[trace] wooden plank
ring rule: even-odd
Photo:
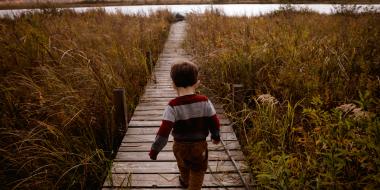
[[[172,83],[168,84],[161,84],[161,85],[157,83],[159,81],[155,80],[157,81],[149,81],[147,84],[148,87],[153,87],[162,88],[166,87],[172,89],[173,89],[173,87]]]
[[[183,190],[183,188],[177,187],[172,187],[170,188],[142,188],[145,190],[159,190],[157,189],[162,190]],[[202,190],[226,190],[226,188],[220,187],[208,188],[202,187]],[[228,187],[228,190],[244,190],[246,189],[242,186],[240,187]],[[118,188],[102,188],[102,190],[118,190]],[[137,189],[141,190],[141,188],[127,188],[133,190]]]
[[[123,139],[122,142],[152,142],[155,140],[156,134],[142,134],[138,135],[132,134],[126,134]],[[231,132],[229,133],[220,133],[221,138],[226,141],[232,141],[237,140],[235,133]],[[168,141],[173,141],[173,136],[171,135],[169,135],[169,137]]]
[[[169,94],[172,95],[177,96],[177,92],[175,91],[171,91],[165,90],[167,91],[160,91],[162,92],[154,91],[146,91],[145,90],[144,95],[163,95],[163,97],[164,97]]]
[[[161,85],[167,85],[169,88],[170,83],[169,83],[165,81],[164,82],[162,81],[156,81],[156,84]]]
[[[130,173],[149,174],[164,173],[166,174],[171,173],[175,173],[179,174],[179,171],[176,160],[171,162],[114,162],[112,166],[111,172],[114,174]],[[209,167],[206,172],[209,173],[213,173],[228,172],[237,173],[236,169],[232,162],[233,161],[209,161],[208,163]],[[236,161],[237,166],[241,172],[246,172],[248,168],[244,161]]]
[[[147,92],[157,90],[169,91],[173,91],[174,90],[172,86],[170,84],[170,86],[167,84],[163,85],[156,83],[148,83],[147,87],[146,88]]]
[[[121,152],[139,152],[137,151],[145,152],[150,150],[151,148],[152,143],[148,142],[137,142],[133,143],[121,143],[121,144],[118,151]],[[225,141],[226,147],[227,149],[232,150],[240,150],[240,145],[238,141]],[[221,143],[217,145],[214,144],[210,141],[208,141],[208,148],[210,151],[213,150],[224,150],[224,148],[222,144]],[[164,147],[162,151],[172,151],[173,143],[174,142],[168,142],[166,146]]]
[[[158,130],[159,127],[158,126],[156,127],[148,127],[150,128],[142,127],[138,127],[130,128],[128,129],[126,134],[136,134],[134,135],[143,134],[156,134]],[[233,132],[233,129],[231,125],[223,125],[220,130],[222,131],[220,132]]]
[[[168,94],[149,94],[145,93],[142,97],[142,99],[147,100],[145,99],[158,98],[169,98],[174,99],[177,95],[173,93],[172,94],[166,93]]]
[[[176,91],[174,89],[164,88],[166,89],[162,88],[157,88],[148,86],[145,90],[144,94],[145,93],[172,93],[176,94]]]
[[[162,111],[162,114],[165,108],[166,108],[167,104],[164,105],[160,104],[162,105],[153,105],[149,103],[140,103],[135,109],[135,111],[143,111],[158,110]],[[223,114],[224,112],[224,110],[219,108],[217,108],[215,109],[218,114]]]
[[[160,66],[154,70],[155,72],[154,76],[158,77],[163,78],[166,80],[170,80],[171,81],[170,73],[171,67],[172,66],[161,66],[160,68]],[[172,84],[171,82],[170,84]]]
[[[162,116],[164,112],[163,110],[159,109],[148,110],[144,110],[138,109],[140,110],[135,110],[133,114],[133,117],[138,116]],[[222,112],[217,112],[217,115],[219,119],[225,119],[228,117]],[[159,120],[163,119],[161,118],[157,119]],[[164,108],[167,106],[162,107]]]
[[[139,127],[148,126],[160,126],[161,124],[161,120],[151,121],[137,121],[132,119],[134,118],[132,118],[129,124],[129,127],[137,126],[137,127],[141,126]],[[220,124],[223,125],[229,125],[231,122],[227,119],[220,119]]]
[[[154,79],[156,79],[156,83],[158,81],[162,82],[166,82],[168,85],[172,85],[173,83],[172,78],[171,80],[170,76],[166,76],[166,73],[164,77],[164,75],[160,75],[156,74]]]
[[[177,95],[177,92],[173,90],[168,88],[163,88],[151,87],[147,89],[146,90],[144,93],[145,94],[162,93],[168,93]]]
[[[148,103],[153,102],[151,103],[161,102],[165,104],[166,106],[168,102],[174,98],[168,97],[156,97],[154,98],[142,98],[140,99],[140,103]]]
[[[155,88],[153,87],[157,88],[161,88],[160,89],[164,88],[173,89],[173,85],[172,83],[168,84],[159,84],[156,82],[160,82],[156,80],[157,81],[149,81],[147,85],[147,88]]]
[[[173,187],[169,188],[142,188],[145,190],[183,190],[183,188],[177,187]],[[208,188],[202,187],[202,190],[224,190],[227,188],[220,187]],[[244,190],[246,189],[242,186],[240,187],[228,187],[228,190]],[[102,190],[119,190],[119,188],[117,187],[112,188],[111,186],[111,188],[107,187],[103,187],[105,188],[102,188]],[[141,188],[127,188],[129,189],[133,189],[131,190],[137,189],[141,190]]]
[[[148,151],[144,152],[119,152],[116,156],[115,161],[151,161],[148,155]],[[225,151],[220,150],[222,151],[209,151],[209,160],[230,160],[228,156],[225,152]],[[159,152],[157,160],[160,161],[174,161],[175,159],[173,152]],[[232,157],[237,161],[240,160],[244,160],[244,157],[242,152],[241,151],[237,151],[231,150],[230,152]]]
[[[161,110],[136,110],[133,114],[133,116],[137,116],[150,115],[161,115],[161,116],[163,115],[163,111]]]
[[[167,98],[145,98],[141,99],[139,105],[137,106],[144,106],[161,105],[167,105],[169,101],[173,99],[174,98],[169,98],[165,97]],[[215,104],[214,103],[214,108],[219,111],[224,112],[223,107],[221,105]]]
[[[170,94],[177,95],[177,92],[173,90],[166,90],[158,89],[161,91],[159,91],[156,89],[152,90],[146,90],[144,93],[144,95],[149,94],[156,94],[163,95]]]
[[[160,113],[162,114],[150,115],[143,115],[138,113],[134,113],[133,117],[130,119],[133,121],[161,121],[163,118],[163,112]],[[223,114],[217,114],[217,115],[220,120],[227,119],[225,115]]]
[[[142,100],[144,101],[140,101],[139,106],[145,107],[152,106],[162,106],[160,107],[165,108],[168,104],[169,101],[158,101]]]
[[[142,105],[141,103],[136,107],[135,111],[142,110],[142,111],[153,110],[161,110],[163,112],[167,105]]]
[[[161,188],[180,187],[178,178],[179,174],[112,174],[112,180],[109,176],[106,180],[103,187],[129,187],[150,188]],[[242,187],[243,184],[238,174],[234,173],[225,173],[223,174],[205,174],[203,183],[203,187],[218,187],[222,186],[229,187]],[[243,177],[245,178],[246,182],[250,184],[250,175],[247,173],[243,173]],[[130,177],[130,181],[127,179]]]

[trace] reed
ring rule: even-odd
[[[125,88],[129,114],[131,114],[150,75],[145,56],[147,51],[152,52],[153,60],[156,61],[166,39],[172,17],[168,10],[146,15],[135,15],[127,16],[120,13],[108,14],[102,9],[82,13],[48,8],[38,13],[26,13],[14,19],[0,18],[0,162],[0,186],[5,189],[96,189],[100,187],[111,163],[113,138],[110,130],[113,125],[112,100],[112,89],[119,87]]]
[[[356,10],[338,9],[333,15],[323,15],[306,10],[296,11],[290,7],[270,14],[257,17],[228,17],[218,10],[214,10],[201,15],[192,15],[188,17],[189,26],[185,47],[193,55],[200,66],[206,90],[217,95],[224,104],[234,122],[254,177],[254,187],[270,189],[375,189],[380,187],[379,178],[380,144],[380,118],[379,114],[380,102],[380,51],[380,24],[380,14],[373,11],[359,14]],[[238,92],[239,97],[233,106],[231,91],[231,84],[243,84],[245,88]]]

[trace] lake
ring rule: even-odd
[[[218,9],[222,11],[229,16],[257,16],[271,12],[279,9],[286,5],[280,4],[217,4],[215,5],[205,4],[193,5],[152,5],[130,6],[108,6],[100,7],[105,9],[108,13],[114,13],[120,11],[125,14],[149,14],[150,12],[165,9],[167,9],[173,12],[178,13],[184,14],[194,12],[201,13],[207,10],[214,9]],[[334,12],[335,8],[339,7],[341,5],[331,4],[293,4],[291,5],[297,9],[307,8],[320,13],[325,14],[329,14]],[[16,16],[23,12],[38,11],[38,9],[21,9],[17,10],[0,10],[0,17],[8,16],[12,17],[16,15]],[[376,9],[378,12],[380,9],[380,4],[374,4],[370,5],[357,5],[355,6],[360,7],[359,11],[366,11],[366,9],[371,8]],[[75,8],[68,8],[73,9],[79,12],[95,9],[97,7],[79,7]],[[353,7],[355,5],[345,5],[349,7]]]

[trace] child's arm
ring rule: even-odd
[[[158,153],[164,148],[167,143],[169,135],[173,127],[175,119],[174,118],[174,111],[172,107],[170,106],[168,106],[165,110],[163,119],[160,127],[158,131],[156,136],[155,141],[152,145],[150,150],[149,155],[152,160],[156,160],[157,158]]]
[[[211,134],[211,138],[214,144],[218,144],[220,141],[220,123],[213,105],[210,100],[209,102],[209,115],[212,115],[209,118],[209,130]]]

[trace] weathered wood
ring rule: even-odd
[[[138,111],[156,111],[161,112],[162,115],[164,111],[164,109],[165,109],[167,105],[152,105],[148,103],[141,103],[135,108],[135,112]],[[217,113],[218,114],[224,114],[224,110],[222,109],[217,108],[215,109]]]
[[[146,58],[145,56],[146,60],[146,64],[149,70],[150,73],[153,69],[153,66],[152,53],[149,51],[146,52]]]
[[[129,124],[130,127],[135,126],[159,126],[161,125],[161,121],[160,120],[156,121],[158,120],[152,121],[137,121],[132,118],[132,119]],[[229,125],[231,122],[227,119],[221,119],[220,122],[221,125]]]
[[[150,128],[143,127],[139,127],[129,128],[126,134],[131,134],[129,135],[135,134],[133,135],[146,134],[156,134],[158,130],[159,127],[158,126],[156,127],[148,127]],[[233,132],[233,129],[231,125],[222,125],[220,130],[222,131],[220,132]]]
[[[117,157],[116,155],[115,161],[151,161],[148,155],[148,150],[145,152],[118,152]],[[228,154],[227,156],[225,152],[226,151],[220,150],[222,151],[209,151],[209,160],[229,160]],[[174,154],[171,152],[160,152],[158,155],[157,160],[160,161],[174,161],[175,159]],[[244,157],[242,152],[241,151],[237,151],[231,150],[233,151],[230,151],[232,157],[236,160],[244,160]]]
[[[161,116],[163,115],[163,111],[161,110],[135,110],[135,112],[133,114],[134,117],[137,116],[153,115],[161,115]]]
[[[134,121],[159,121],[163,119],[163,110],[160,114],[152,115],[154,114],[147,115],[149,114],[140,114],[135,112],[134,115],[131,120]],[[224,120],[228,118],[226,116],[222,114],[221,114],[216,115],[218,116],[219,120]]]
[[[132,173],[136,174],[137,173],[141,174],[144,173],[148,174],[165,173],[165,174],[172,173],[179,173],[179,172],[176,160],[171,162],[114,162],[111,171],[114,174],[128,173]],[[236,169],[231,161],[209,161],[208,164],[210,168],[208,168],[207,173],[229,172],[236,173]],[[243,171],[247,171],[247,167],[243,161],[238,161],[237,163],[240,170]]]
[[[180,187],[178,178],[178,174],[117,174],[112,174],[112,183],[110,179],[111,178],[107,178],[104,184],[104,187],[108,187],[112,186],[117,187],[128,187],[130,184],[130,187],[149,188],[163,188],[176,187]],[[240,187],[243,185],[237,173],[227,173],[225,174],[205,174],[203,183],[203,187],[217,187],[221,186],[232,187]],[[246,180],[250,182],[250,177],[248,173],[245,173],[244,176]],[[128,183],[128,179],[129,175],[130,175],[131,180],[129,185]]]
[[[156,93],[160,94],[169,93],[176,94],[176,91],[171,89],[164,89],[152,88],[148,88],[150,89],[145,89],[145,93],[144,94]]]
[[[126,103],[125,94],[125,90],[122,88],[118,88],[113,90],[113,95],[114,113],[114,117],[115,127],[112,131],[112,136],[116,138],[113,141],[113,148],[116,152],[118,146],[123,138],[123,136],[127,130],[128,126],[127,110]]]
[[[146,98],[142,97],[140,100],[140,102],[162,102],[167,105],[168,102],[174,98],[170,97],[156,97]]]
[[[123,142],[153,142],[155,139],[156,135],[154,134],[146,134],[148,135],[142,134],[138,135],[130,134],[126,134],[123,139]],[[235,133],[231,132],[229,133],[220,133],[221,138],[225,141],[230,141],[237,140]],[[173,136],[171,135],[169,135],[169,137],[168,141],[173,141]]]
[[[152,98],[167,98],[174,99],[176,96],[176,94],[168,94],[170,93],[162,94],[151,94],[147,93],[142,96],[142,100],[144,100]],[[167,103],[170,101],[164,101]]]
[[[141,101],[140,99],[140,104],[144,106],[162,106],[166,107],[164,106],[168,105],[168,102],[170,101],[162,100],[158,101],[160,100],[155,101],[151,99],[142,99]]]
[[[143,152],[149,151],[151,148],[152,143],[148,142],[137,142],[133,143],[130,142],[126,143],[121,143],[121,145],[119,149],[119,152],[136,152],[140,151]],[[240,150],[240,145],[238,141],[225,141],[226,147],[227,149],[232,150]],[[224,150],[224,147],[220,144],[216,145],[209,141],[208,142],[208,149],[211,150]],[[168,142],[166,146],[164,147],[162,151],[172,151],[173,143],[174,142]]]
[[[129,124],[128,130],[122,141],[109,175],[104,183],[103,189],[117,189],[121,188],[136,189],[181,189],[178,180],[179,173],[172,150],[173,144],[173,138],[170,134],[168,143],[158,155],[158,160],[154,161],[150,160],[148,153],[155,138],[158,129],[161,123],[163,113],[169,102],[178,95],[173,88],[170,76],[170,71],[172,64],[179,60],[191,60],[192,58],[180,47],[186,33],[184,23],[178,23],[173,25],[163,51],[160,55],[156,63],[155,68],[151,69],[151,63],[148,64],[153,73],[140,100],[139,104],[136,108]],[[225,144],[224,148],[222,144],[214,145],[207,136],[209,153],[209,163],[210,167],[207,171],[202,189],[225,189],[224,185],[229,189],[245,189],[232,162],[225,152],[225,146],[236,161],[240,171],[247,172],[247,167],[244,163],[244,157],[239,143],[230,122],[224,113],[223,107],[218,104],[214,104],[217,113],[221,123],[221,136]],[[244,176],[249,183],[249,174],[245,173]],[[149,55],[146,60],[152,60]],[[112,184],[110,178],[112,178],[113,183]]]
[[[156,189],[163,190],[183,190],[183,188],[177,187],[172,187],[170,188],[142,188],[145,190],[158,190]],[[202,190],[223,190],[227,188],[220,187],[210,188],[206,188],[202,187]],[[228,187],[228,190],[244,190],[246,189],[242,186],[240,187]],[[102,188],[102,190],[119,190],[119,188]],[[130,189],[139,189],[141,190],[141,188],[135,188],[131,187],[133,188],[127,188]]]
[[[154,105],[153,103],[153,105],[150,103],[139,103],[139,104],[135,109],[135,111],[142,111],[146,110],[144,111],[151,110],[161,110],[163,114],[163,110],[166,108],[167,104],[162,104],[162,103],[158,105]],[[215,108],[216,112],[219,113],[224,113],[224,110],[220,108]]]
[[[145,105],[139,104],[135,109],[135,111],[140,110],[161,110],[163,112],[166,106],[167,105]]]
[[[162,116],[164,112],[162,109],[158,109],[159,108],[164,108],[167,106],[163,106],[161,107],[154,107],[157,108],[157,109],[146,110],[138,109],[134,111],[133,116],[133,117],[140,116],[151,116],[153,115],[158,116]],[[216,112],[217,110],[217,115],[219,119],[223,118],[223,119],[228,117],[221,111],[223,110],[218,111],[217,109]],[[161,118],[157,120],[163,119]]]

